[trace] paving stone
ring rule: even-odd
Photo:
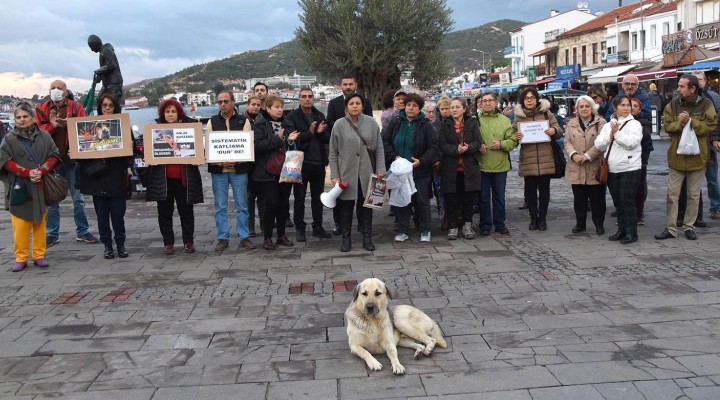
[[[606,399],[611,400],[648,400],[637,388],[632,382],[614,382],[610,383],[594,384],[595,389]]]
[[[646,324],[641,324],[640,326],[652,334],[657,338],[668,338],[675,337],[696,336],[709,335],[711,332],[699,326],[693,321],[675,321],[671,322]]]
[[[247,384],[219,385],[203,386],[193,386],[177,388],[162,388],[158,389],[152,400],[225,400],[248,399],[265,399],[267,391],[267,384],[249,383]]]
[[[368,398],[368,393],[372,393],[373,398],[386,398],[400,397],[425,396],[426,392],[421,381],[420,376],[416,375],[395,376],[385,368],[381,371],[375,371],[367,378],[349,378],[339,379],[339,398],[346,400],[358,400]],[[382,374],[386,376],[378,376]]]
[[[100,394],[103,400],[150,400],[153,396],[155,389],[129,389],[127,390],[111,390],[99,392],[78,392],[56,393],[41,394],[34,398],[38,400],[53,399],[91,400],[96,400]]]
[[[316,380],[314,381],[278,382],[271,382],[268,389],[267,400],[273,400],[300,399],[338,399],[337,381],[333,380]]]
[[[604,362],[596,362],[565,364],[552,365],[546,366],[558,380],[564,385],[570,385],[611,382],[633,380],[653,379],[652,375],[625,362],[606,361]]]
[[[574,400],[578,399],[589,400],[606,400],[592,385],[579,385],[577,386],[569,386],[548,388],[530,389],[529,391],[533,400]]]
[[[97,352],[131,351],[138,350],[144,344],[146,337],[128,337],[88,339],[50,340],[38,350],[35,354],[53,354],[74,353]]]
[[[315,361],[315,379],[332,379],[358,377],[367,377],[368,375],[365,364],[360,360],[354,357],[350,359],[321,359]]]
[[[720,396],[720,387],[696,387],[694,388],[688,388],[683,390],[683,393],[689,398],[693,400],[717,400]]]
[[[477,392],[486,392],[543,387],[559,385],[557,379],[544,367],[531,366],[517,368],[497,370],[485,370],[478,372],[444,373],[438,374],[428,374],[421,376],[423,384],[428,395],[438,395]]]
[[[683,391],[673,380],[657,380],[655,381],[643,381],[635,382],[635,385],[638,389],[647,399],[668,400],[674,400],[683,395]]]
[[[709,355],[684,356],[676,357],[675,359],[693,372],[698,375],[713,375],[720,374],[720,357],[716,354],[707,354]]]
[[[269,363],[257,363],[247,362],[242,364],[237,379],[237,383],[250,382],[262,382],[283,381],[306,380],[312,380],[314,376],[314,363],[311,361],[281,361]]]
[[[523,317],[523,321],[533,330],[536,330],[552,328],[570,328],[595,326],[612,325],[612,322],[600,314],[598,313],[579,313],[577,314],[570,314],[547,317],[549,316]]]
[[[568,360],[573,363],[578,363],[600,361],[608,361],[617,360],[620,349],[619,347],[612,343],[595,343],[593,344],[584,344],[560,346],[557,347]]]
[[[232,318],[228,319],[222,319],[175,321],[165,321],[153,322],[144,334],[151,335],[156,334],[172,334],[176,333],[183,334],[208,334],[218,332],[255,330],[261,330],[265,328],[266,318]]]
[[[190,365],[229,365],[240,364],[248,362],[264,362],[287,361],[290,359],[290,346],[282,345],[270,345],[268,346],[257,346],[238,348],[225,348],[221,347],[217,348],[199,349],[194,350],[193,354],[187,362]]]
[[[514,391],[491,392],[485,393],[459,394],[457,395],[446,395],[439,397],[443,400],[533,400],[527,390],[516,390]],[[432,396],[428,396],[428,398],[432,398]]]
[[[545,329],[543,330],[537,330],[520,332],[498,333],[491,333],[483,335],[490,348],[530,347],[583,343],[585,342],[570,329]]]
[[[31,341],[15,341],[4,345],[0,345],[0,358],[30,356],[34,354],[37,350],[43,346],[47,342],[44,340],[33,340]]]
[[[631,365],[651,374],[655,379],[674,379],[691,377],[695,376],[691,371],[675,360],[671,358],[649,358],[644,360],[638,360],[636,359],[630,360]]]

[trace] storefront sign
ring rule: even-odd
[[[502,84],[507,84],[511,83],[511,74],[509,73],[503,73],[499,74],[499,82]]]
[[[694,43],[698,45],[711,43],[716,44],[720,42],[720,23],[711,23],[697,26],[693,30],[694,35],[693,38]]]
[[[581,75],[581,64],[574,64],[570,65],[560,66],[556,67],[556,79],[570,79],[579,78]]]
[[[663,64],[666,67],[671,67],[691,64],[696,60],[695,47],[693,41],[693,30],[689,30],[684,32],[679,32],[672,34],[662,36],[662,42]]]
[[[528,82],[532,82],[536,80],[536,71],[535,67],[529,67],[528,66],[526,75]]]

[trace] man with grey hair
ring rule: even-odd
[[[622,87],[624,94],[631,98],[636,98],[642,101],[642,108],[640,114],[640,118],[645,118],[649,120],[652,120],[651,102],[647,96],[639,87],[639,80],[635,74],[629,74],[624,76],[622,83]],[[610,121],[614,112],[614,107],[611,103],[604,117],[606,121]]]
[[[436,104],[433,102],[428,102],[425,106],[423,110],[424,113],[426,118],[431,122],[431,126],[437,117],[436,114]]]
[[[705,171],[705,175],[707,182],[707,190],[710,201],[710,215],[712,219],[720,219],[720,183],[718,180],[718,155],[713,146],[710,146],[709,163]],[[720,95],[707,87],[707,80],[704,71],[696,71],[693,73],[697,78],[701,89],[700,91],[701,95],[709,99],[713,102],[716,113],[720,113]],[[701,195],[699,210],[698,221],[702,221],[703,204]]]

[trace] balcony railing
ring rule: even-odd
[[[504,49],[504,54],[505,56],[515,54],[520,54],[522,50],[522,47],[518,46],[518,47],[509,46]]]

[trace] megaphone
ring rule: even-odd
[[[339,180],[335,185],[328,193],[322,193],[320,197],[322,203],[325,207],[330,208],[334,208],[336,204],[336,200],[343,191],[349,186],[348,182],[344,180]]]

